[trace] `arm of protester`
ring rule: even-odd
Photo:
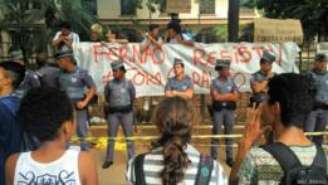
[[[80,178],[82,182],[83,185],[98,185],[98,176],[97,172],[96,163],[92,155],[88,152],[81,152],[79,156],[79,170]]]
[[[256,143],[266,130],[267,130],[271,127],[266,126],[268,127],[261,128],[260,122],[262,110],[262,105],[261,105],[257,108],[253,107],[251,111],[250,112],[248,123],[245,129],[244,134],[239,143],[236,157],[236,161],[231,171],[229,180],[230,184],[238,184],[239,181],[238,174],[246,157],[252,146]]]
[[[181,35],[178,35],[177,38],[177,42],[183,45],[193,47],[194,46],[194,42],[190,40],[183,40],[181,37]]]
[[[5,167],[5,181],[7,185],[11,185],[14,184],[14,180],[15,172],[16,165],[19,154],[14,154],[12,155],[7,159]]]
[[[148,37],[152,44],[155,45],[155,46],[157,49],[161,49],[162,47],[162,42],[160,42],[154,39],[152,36],[148,35]]]
[[[52,44],[54,47],[58,47],[61,42],[63,42],[64,37],[62,35],[61,37],[61,32],[57,32],[53,39]]]

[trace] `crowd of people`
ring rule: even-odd
[[[276,60],[275,54],[265,50],[260,60],[260,70],[252,75],[250,82],[253,94],[250,100],[249,116],[243,137],[239,142],[237,151],[234,157],[232,138],[225,138],[226,164],[232,168],[229,179],[222,165],[217,160],[221,154],[218,153],[218,140],[213,138],[209,156],[201,154],[192,144],[191,140],[195,115],[190,101],[193,96],[193,82],[185,72],[183,59],[175,58],[173,62],[174,76],[168,79],[164,92],[166,98],[157,106],[154,116],[154,122],[159,132],[159,138],[153,142],[148,153],[136,155],[133,140],[127,140],[128,164],[126,175],[128,182],[133,185],[170,185],[195,184],[199,185],[250,184],[328,184],[326,155],[322,148],[323,136],[307,137],[304,132],[324,131],[327,123],[328,99],[328,87],[327,56],[321,53],[316,56],[313,70],[305,74],[274,74],[271,67]],[[37,56],[38,69],[34,71],[26,69],[21,51],[13,50],[10,61],[0,63],[0,185],[25,184],[39,185],[44,184],[71,184],[98,185],[98,180],[95,160],[89,151],[90,145],[86,139],[88,132],[88,116],[87,107],[97,94],[95,83],[87,70],[77,66],[72,50],[74,43],[79,41],[77,34],[71,32],[69,24],[65,23],[53,39],[53,44],[57,51],[55,58],[57,65],[53,66],[47,62],[47,56],[41,54]],[[116,137],[120,124],[126,137],[133,137],[133,109],[136,93],[133,83],[125,77],[127,72],[122,61],[118,60],[111,63],[114,78],[106,84],[104,94],[106,99],[105,112],[108,123],[108,138]],[[225,135],[232,134],[235,122],[235,117],[239,93],[235,83],[230,74],[230,60],[217,59],[215,66],[218,76],[211,82],[210,95],[212,99],[211,114],[213,118],[213,135],[219,134],[223,125]],[[159,36],[159,27],[151,24],[141,48],[161,48],[164,41]],[[192,46],[193,42],[183,38],[179,24],[173,21],[168,26],[169,42]],[[115,140],[109,138],[106,155],[102,168],[107,169],[114,164],[114,148]],[[71,147],[71,137],[76,134],[80,139],[80,150]],[[114,32],[106,34],[111,42],[125,43],[127,40],[117,40]],[[260,146],[262,136],[264,136],[265,144]]]

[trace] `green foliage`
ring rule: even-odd
[[[295,18],[301,20],[305,35],[305,39],[309,40],[318,35],[319,36],[319,40],[323,38],[328,36],[328,5],[327,0],[267,0],[257,0],[258,8],[263,8],[266,16],[272,18]]]

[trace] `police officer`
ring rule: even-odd
[[[60,71],[60,69],[59,68],[49,64],[47,60],[48,58],[46,53],[39,53],[36,58],[36,62],[38,66],[36,73],[38,76],[40,81],[40,85],[42,86],[55,88],[58,87],[58,78]]]
[[[182,97],[186,99],[191,99],[193,96],[193,86],[192,79],[187,75],[185,75],[184,63],[183,63],[181,59],[175,58],[173,68],[175,76],[171,78],[169,78],[167,83],[165,87],[165,96],[168,97],[178,96]]]
[[[107,84],[105,88],[105,97],[108,104],[108,136],[112,138],[112,137],[116,137],[118,130],[119,125],[121,124],[123,128],[124,133],[126,137],[131,137],[133,134],[133,104],[136,96],[136,92],[132,82],[125,77],[126,69],[121,61],[114,61],[111,65],[113,72],[114,79]],[[109,168],[113,164],[114,154],[114,147],[115,141],[109,138],[107,148],[106,157],[105,161],[103,165],[103,169]],[[134,145],[131,140],[127,140],[128,159],[131,159],[134,155]]]
[[[210,93],[212,98],[213,104],[212,102],[213,110],[213,128],[212,133],[215,135],[219,134],[222,125],[224,125],[224,134],[232,134],[233,128],[235,121],[235,115],[236,103],[238,99],[238,90],[229,72],[231,60],[217,60],[216,62],[215,69],[218,73],[218,77],[212,81]],[[226,161],[229,166],[233,166],[233,156],[232,139],[225,139],[226,147]],[[213,139],[212,142],[213,146],[211,148],[211,156],[215,159],[217,159],[218,153],[218,148],[216,145],[219,143],[217,139]]]
[[[89,74],[88,71],[77,67],[74,59],[72,50],[65,51],[61,51],[56,54],[56,59],[61,70],[58,79],[59,87],[64,90],[65,90],[67,94],[71,100],[74,107],[75,107],[77,127],[77,134],[80,138],[81,144],[81,150],[88,150],[89,146],[85,139],[88,133],[88,117],[87,108],[88,104],[92,98],[96,95],[96,87],[94,82],[92,78]]]
[[[276,74],[272,72],[272,66],[273,62],[275,62],[276,58],[274,54],[266,50],[264,50],[262,58],[260,60],[260,70],[252,75],[251,80],[250,78],[250,83],[253,94],[250,99],[250,106],[256,105],[256,106],[265,101],[268,97],[267,92],[269,79],[273,77]],[[273,132],[269,131],[265,133],[266,142],[269,143],[273,143],[274,139]]]
[[[328,59],[326,55],[322,54],[318,54],[315,58],[314,68],[308,74],[313,80],[316,92],[315,95],[315,99],[313,111],[311,112],[306,121],[304,130],[307,132],[311,132],[315,131],[317,132],[324,131],[326,127],[327,122],[328,110],[328,78],[327,65]],[[313,142],[317,144],[321,145],[323,141],[323,136],[316,136],[314,137],[313,138]]]
[[[22,98],[28,90],[32,89],[33,88],[40,87],[40,82],[38,76],[35,72],[31,70],[26,68],[25,77],[24,79],[18,87],[15,92],[16,95],[20,98]],[[13,49],[10,53],[10,55],[12,59],[12,61],[16,62],[24,66],[25,66],[25,63],[23,54],[22,50],[18,49],[19,50]]]
[[[276,58],[273,54],[268,51],[265,50],[261,59],[260,60],[260,70],[252,75],[250,82],[253,93],[252,97],[251,98],[251,104],[258,104],[262,102],[267,99],[267,95],[268,83],[269,79],[273,77],[275,75],[272,71],[272,65]]]

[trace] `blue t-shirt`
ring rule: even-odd
[[[22,138],[22,132],[20,127],[16,120],[16,113],[18,109],[19,105],[19,98],[11,95],[12,96],[0,97],[0,116],[1,120],[0,125],[0,185],[4,185],[5,184],[5,180],[4,178],[5,174],[4,170],[5,166],[5,162],[6,160],[11,154],[19,152],[20,150]]]

